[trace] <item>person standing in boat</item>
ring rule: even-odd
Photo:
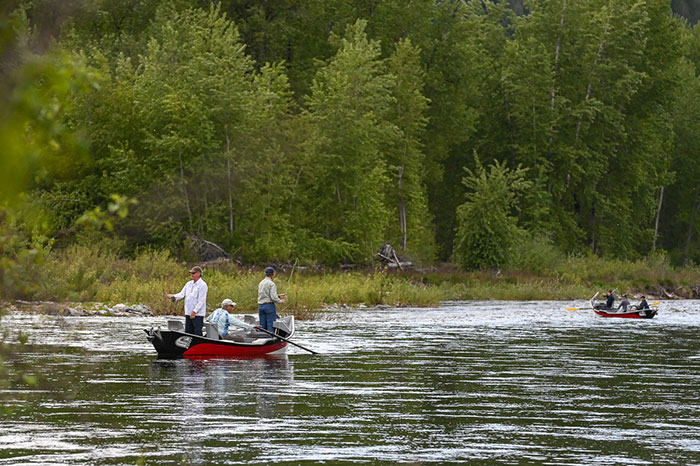
[[[613,290],[609,290],[608,294],[606,296],[606,307],[609,309],[613,309],[613,306],[615,299],[613,292]]]
[[[265,278],[259,283],[258,290],[259,319],[261,328],[273,334],[274,330],[273,324],[277,317],[276,310],[276,303],[285,303],[286,294],[277,294],[277,287],[273,280],[276,274],[274,268],[268,266],[265,270]]]
[[[229,333],[229,325],[249,330],[254,328],[254,327],[230,315],[236,305],[232,300],[227,298],[222,301],[221,307],[213,311],[208,318],[207,321],[217,325],[218,333],[223,339],[234,340],[234,339]]]
[[[176,294],[167,294],[166,296],[174,302],[184,298],[184,310],[186,318],[185,329],[186,333],[202,336],[202,330],[206,308],[206,300],[208,289],[207,285],[202,278],[203,272],[200,266],[194,266],[189,272],[192,279],[186,283],[181,291]]]
[[[626,294],[623,294],[623,298],[620,304],[617,309],[619,310],[622,309],[622,312],[627,312],[630,305],[630,302]]]

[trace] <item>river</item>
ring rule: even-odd
[[[0,437],[0,465],[78,465],[377,464],[700,465],[700,301],[663,301],[660,313],[652,320],[601,318],[589,310],[567,311],[572,302],[454,302],[430,309],[349,309],[322,313],[313,321],[297,321],[296,342],[321,353],[315,356],[291,345],[286,356],[263,359],[158,360],[142,329],[155,324],[165,326],[165,318],[65,317],[13,313],[3,319],[2,328],[11,331],[10,340],[20,331],[30,334],[29,343],[16,356],[28,372],[39,373],[39,384],[29,389],[3,390]]]

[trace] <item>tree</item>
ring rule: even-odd
[[[518,225],[517,217],[513,214],[519,207],[519,196],[532,187],[533,183],[525,179],[527,170],[519,166],[514,170],[510,170],[503,164],[496,162],[487,169],[482,166],[479,160],[475,157],[476,170],[465,169],[467,176],[463,178],[464,185],[468,188],[467,199],[457,210],[458,226],[454,257],[463,270],[480,269],[506,266],[513,258],[515,248],[526,236],[526,231]]]
[[[385,163],[381,151],[386,140],[396,140],[398,133],[397,126],[386,119],[390,108],[396,99],[390,95],[396,79],[386,71],[384,62],[380,58],[379,43],[367,39],[365,31],[366,21],[359,21],[347,28],[344,38],[334,38],[339,50],[318,72],[307,100],[308,112],[306,116],[314,132],[308,145],[308,162],[303,168],[302,181],[305,197],[297,218],[300,225],[312,239],[310,248],[320,250],[312,244],[325,244],[324,248],[338,251],[329,255],[323,260],[336,262],[342,260],[365,261],[372,257],[382,243],[388,214],[384,194],[387,180]]]
[[[131,58],[119,57],[113,60],[97,51],[92,51],[91,58],[95,63],[104,63],[106,78],[101,91],[83,97],[80,110],[74,117],[90,127],[96,169],[91,176],[108,192],[118,187],[121,193],[137,196],[141,201],[122,230],[135,240],[151,242],[170,247],[179,247],[187,236],[194,234],[217,242],[247,258],[288,257],[290,247],[284,203],[293,168],[282,163],[285,148],[278,142],[286,138],[284,121],[289,111],[289,84],[281,65],[270,64],[256,70],[242,43],[236,27],[217,8],[180,10],[166,4],[159,8],[147,33],[151,38],[136,65]],[[272,226],[281,224],[283,237]]]
[[[399,42],[388,62],[389,72],[396,77],[394,89],[395,102],[390,108],[388,118],[396,125],[400,132],[395,141],[389,141],[385,149],[388,174],[391,181],[387,186],[386,198],[392,213],[386,239],[393,244],[400,244],[402,251],[412,253],[425,260],[432,260],[435,253],[434,236],[431,218],[429,214],[425,184],[425,164],[420,139],[424,133],[427,122],[425,115],[429,101],[422,95],[424,75],[419,59],[419,50],[413,46],[410,40],[406,39]]]
[[[675,175],[674,183],[670,183],[662,204],[660,234],[660,244],[669,251],[675,262],[685,265],[700,262],[700,251],[697,232],[700,228],[700,217],[697,212],[700,207],[700,190],[697,185],[700,174],[700,135],[697,130],[697,122],[700,118],[700,107],[697,102],[700,97],[700,60],[696,55],[694,59],[685,59],[679,69],[680,80],[676,89],[676,97],[672,112],[674,125],[673,129],[674,139],[671,162],[671,169]],[[697,53],[700,42],[700,28],[696,26],[691,30],[685,30],[683,36],[683,49],[686,55],[692,57],[692,52]]]
[[[36,40],[24,8],[7,13],[0,9],[0,66],[6,78],[0,85],[0,167],[0,284],[3,296],[21,298],[28,297],[41,281],[41,262],[52,247],[55,230],[50,220],[50,213],[31,194],[32,190],[54,182],[71,178],[85,161],[88,152],[83,132],[65,123],[61,116],[72,109],[72,95],[88,90],[96,81],[94,73],[79,56],[53,48],[39,54],[31,52]]]
[[[500,60],[511,31],[509,27],[509,13],[503,3],[485,2],[438,2],[430,19],[428,43],[420,43],[426,74],[425,95],[431,103],[427,112],[428,124],[422,140],[425,154],[426,179],[430,210],[434,218],[439,257],[446,261],[452,253],[457,209],[464,191],[461,181],[462,169],[472,163],[471,156],[474,150],[493,160],[500,159],[505,152],[501,120],[504,112],[500,87]]]

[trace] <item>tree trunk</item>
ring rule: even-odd
[[[180,167],[181,183],[189,222],[189,228],[191,233],[193,230],[193,223],[192,214],[187,188],[187,182],[185,178],[184,172],[184,168],[181,150],[178,154],[179,163]]]
[[[550,94],[551,103],[550,104],[551,117],[550,128],[550,134],[548,140],[548,147],[547,152],[551,153],[551,145],[553,141],[554,123],[555,100],[556,94],[556,74],[558,70],[559,58],[561,43],[561,36],[564,24],[564,14],[566,7],[566,0],[562,0],[562,8],[560,20],[560,31],[555,44],[554,71],[554,77]]]
[[[655,222],[654,236],[653,240],[652,251],[656,251],[656,245],[658,237],[659,223],[660,216],[662,208],[663,199],[664,193],[664,186],[661,186],[660,197],[659,195],[659,200]]]
[[[407,231],[406,210],[405,201],[402,194],[402,189],[404,166],[400,166],[399,169],[398,185],[399,197],[398,199],[399,201],[398,209],[399,207],[399,214],[400,228],[402,235],[402,251],[406,251],[407,245]]]
[[[593,63],[593,69],[595,69],[599,60],[602,56],[604,50],[610,24],[610,17],[609,15],[607,21],[596,56]],[[590,99],[592,88],[592,79],[589,79],[587,86],[585,98],[585,102],[588,102]],[[580,130],[582,125],[583,114],[581,114],[578,121],[575,136],[575,142],[578,142]]]
[[[682,265],[685,266],[687,265],[691,242],[693,234],[695,220],[698,210],[700,206],[700,191],[695,196],[695,201],[693,209],[689,223],[688,232],[682,261]]]
[[[227,173],[227,187],[229,214],[229,232],[232,236],[234,229],[233,209],[232,198],[232,175],[231,170],[230,147],[230,138],[226,129],[226,151]]]

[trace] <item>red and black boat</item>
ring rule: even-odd
[[[233,340],[220,338],[215,325],[207,323],[204,324],[205,336],[200,336],[184,332],[184,324],[179,318],[168,318],[168,329],[164,330],[159,327],[146,329],[147,339],[152,343],[160,358],[174,359],[172,358],[191,357],[197,358],[208,357],[258,357],[284,353],[288,344],[287,340],[294,334],[294,316],[287,316],[274,322],[275,331],[274,335],[255,332],[238,332]]]
[[[594,302],[599,293],[596,293],[591,300],[591,305],[595,313],[600,316],[605,317],[631,318],[638,319],[652,319],[658,312],[658,307],[652,307],[645,309],[637,309],[636,306],[630,306],[627,311],[623,311],[616,309],[612,309],[607,307],[605,302]]]

